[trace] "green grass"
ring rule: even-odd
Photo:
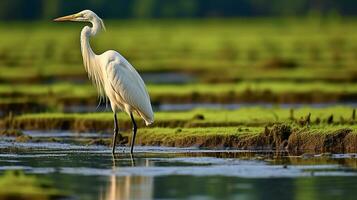
[[[96,95],[95,89],[92,85],[88,84],[79,84],[61,83],[56,84],[30,84],[32,85],[24,84],[0,84],[0,93],[3,96],[7,94],[11,95],[12,94],[16,94],[23,97],[30,96],[44,97],[49,96],[53,98],[70,97],[92,97]]]
[[[315,134],[320,135],[329,134],[336,131],[343,129],[350,129],[352,130],[351,134],[357,135],[357,125],[355,124],[346,124],[348,125],[335,124],[331,125],[322,124],[318,125],[314,125],[310,126],[308,130],[307,129],[307,133],[312,135]]]
[[[256,127],[245,127],[243,132],[241,129],[234,127],[210,127],[188,128],[159,128],[155,127],[157,128],[147,128],[141,129],[144,135],[143,137],[151,137],[151,136],[159,139],[160,141],[160,135],[165,136],[169,135],[173,135],[175,138],[193,136],[191,137],[200,136],[218,136],[223,135],[221,136],[234,135],[245,135],[249,133],[253,135],[255,135],[262,132],[264,128]]]
[[[189,121],[200,124],[211,123],[228,123],[232,122],[241,123],[258,123],[281,122],[290,122],[290,109],[278,108],[269,108],[251,107],[249,108],[243,108],[235,110],[217,110],[199,109],[183,112],[155,112],[155,118],[156,122],[165,121]],[[330,115],[334,115],[335,121],[339,121],[341,116],[342,117],[347,120],[351,119],[353,108],[345,106],[334,106],[336,107],[320,108],[316,108],[306,107],[294,109],[294,117],[298,119],[306,117],[311,112],[311,120],[315,121],[317,117],[323,120],[327,119]],[[113,114],[108,112],[103,113],[72,114],[68,113],[53,113],[25,114],[14,117],[18,120],[39,119],[76,119],[89,120],[108,121],[112,121]],[[120,112],[118,115],[118,121],[129,121],[129,117],[124,113]],[[197,114],[204,115],[204,120],[194,119]]]
[[[253,137],[258,135],[263,132],[264,128],[258,127],[248,127],[243,130],[236,127],[210,127],[206,128],[152,128],[148,128],[140,129],[140,134],[138,134],[138,139],[142,143],[150,143],[152,144],[156,142],[160,142],[165,145],[172,144],[182,141],[185,141],[181,143],[189,142],[196,143],[197,140],[201,139],[205,140],[211,138],[218,138],[241,137]],[[186,146],[190,144],[183,144],[180,146]]]
[[[303,83],[288,81],[268,81],[258,82],[246,81],[238,83],[203,84],[199,83],[195,84],[174,85],[170,84],[162,85],[153,85],[151,84],[147,85],[151,98],[160,100],[160,97],[171,96],[189,96],[195,93],[213,95],[226,95],[231,92],[238,93],[243,93],[249,91],[256,93],[268,91],[278,95],[284,93],[310,93],[319,92],[335,94],[357,94],[357,83],[333,83],[317,82]],[[17,94],[18,97],[35,96],[51,96],[52,98],[71,97],[75,98],[78,97],[86,98],[90,97],[91,98],[97,95],[95,87],[89,84],[56,83],[58,84],[31,84],[30,86],[27,84],[0,84],[0,95],[4,98],[5,95]]]
[[[258,19],[231,20],[151,21],[107,21],[108,31],[92,39],[92,45],[96,52],[100,53],[108,49],[115,49],[121,52],[140,72],[151,71],[179,71],[196,73],[200,81],[205,81],[215,79],[222,81],[237,79],[285,78],[290,79],[340,79],[349,80],[355,77],[357,60],[356,52],[357,48],[357,22],[353,19],[346,19],[342,21],[323,21],[303,19],[298,20],[290,19],[272,19],[268,20]],[[0,78],[7,79],[34,77],[77,75],[84,75],[79,44],[79,32],[83,24],[56,24],[48,22],[44,23],[8,24],[0,27],[0,38],[7,38],[0,43]],[[292,61],[300,67],[292,69],[278,66],[269,67],[269,63],[275,59]],[[24,71],[29,73],[20,73]]]

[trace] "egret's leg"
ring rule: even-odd
[[[115,152],[116,140],[118,134],[118,130],[117,117],[115,112],[114,115],[114,134],[112,144],[112,154],[116,153]]]
[[[132,167],[135,167],[136,163],[135,165],[135,159],[133,154],[131,153],[130,155]]]
[[[130,152],[131,154],[133,153],[133,149],[135,141],[136,134],[137,130],[137,126],[134,118],[132,113],[130,114],[133,126],[133,133],[132,137],[131,146]]]

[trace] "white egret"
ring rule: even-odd
[[[121,110],[126,112],[131,117],[133,128],[130,152],[132,154],[137,130],[137,126],[133,114],[134,113],[138,114],[145,122],[147,126],[154,122],[154,116],[151,105],[149,96],[144,82],[138,73],[130,63],[121,55],[117,52],[112,50],[107,51],[100,55],[96,55],[91,48],[89,41],[90,37],[95,35],[103,29],[106,30],[103,21],[93,12],[89,10],[85,10],[75,14],[53,19],[58,22],[63,21],[88,22],[92,23],[92,27],[86,26],[82,29],[80,37],[81,49],[85,69],[93,83],[96,87],[101,97],[109,99],[114,116],[114,131],[112,153],[115,154],[115,148],[118,131],[118,126],[116,113]]]

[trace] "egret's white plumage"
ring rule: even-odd
[[[132,152],[136,131],[136,123],[131,113],[136,113],[145,121],[146,125],[152,124],[154,121],[154,116],[150,102],[150,98],[143,80],[133,66],[121,55],[117,52],[112,50],[107,51],[100,55],[96,55],[91,48],[89,40],[91,36],[95,36],[100,30],[105,29],[103,21],[93,12],[89,10],[85,10],[76,14],[55,19],[55,21],[77,21],[90,22],[93,27],[86,26],[82,29],[80,38],[81,44],[81,50],[83,58],[84,67],[93,83],[96,87],[100,96],[109,99],[114,114],[115,122],[115,130],[113,142],[113,154],[115,149],[115,143],[117,132],[116,112],[121,110],[124,111],[131,116],[134,127],[133,128],[133,137],[131,147],[131,152]]]
[[[138,73],[126,59],[116,52],[112,51],[107,52],[111,58],[113,55],[116,59],[109,62],[106,68],[106,74],[107,78],[105,82],[105,89],[106,93],[113,90],[115,92],[113,96],[109,97],[109,99],[113,99],[111,105],[113,110],[117,110],[120,109],[130,113],[134,111],[140,116],[144,119],[147,125],[153,123],[154,119],[149,96],[143,81]]]

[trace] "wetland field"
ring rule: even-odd
[[[138,117],[138,131],[134,156],[128,153],[131,134],[131,118],[122,112],[118,114],[121,138],[117,141],[117,154],[113,157],[110,152],[113,129],[113,115],[107,100],[99,98],[95,89],[91,84],[83,67],[80,51],[78,24],[56,24],[41,22],[13,22],[0,24],[0,199],[280,199],[354,199],[356,195],[357,178],[357,21],[352,18],[340,19],[306,18],[267,19],[263,18],[199,20],[134,20],[106,21],[107,31],[90,40],[96,54],[111,48],[117,50],[130,61],[143,77],[150,95],[155,114],[155,123],[147,128]]]

